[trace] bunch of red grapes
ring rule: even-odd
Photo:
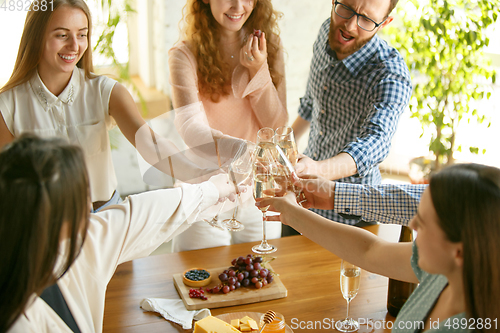
[[[248,287],[252,284],[256,289],[260,289],[273,281],[273,272],[268,269],[263,267],[263,258],[259,256],[253,256],[249,254],[245,257],[241,256],[238,258],[231,261],[232,266],[228,269],[223,271],[219,276],[221,284],[210,289],[208,287],[206,292],[217,293],[221,292],[226,294],[233,290],[243,287]]]
[[[207,300],[207,297],[203,294],[205,293],[203,289],[201,287],[198,289],[189,289],[189,297],[192,298],[198,298],[203,300]]]

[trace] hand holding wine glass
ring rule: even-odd
[[[355,320],[349,317],[349,307],[350,303],[355,297],[359,291],[361,270],[359,267],[342,260],[341,264],[340,281],[340,286],[342,294],[344,298],[347,302],[347,314],[345,319],[341,321],[337,321],[335,325],[336,329],[342,332],[353,332],[359,330],[359,323]]]
[[[259,198],[272,197],[272,191],[275,187],[275,183],[273,175],[273,171],[276,167],[275,161],[276,151],[274,140],[274,130],[270,128],[263,128],[258,132],[257,139],[257,145],[255,153],[255,157],[253,163],[254,198]],[[274,252],[278,249],[275,246],[268,244],[266,236],[266,213],[269,206],[259,207],[263,214],[263,238],[260,244],[253,247],[252,251],[259,254],[266,254]]]

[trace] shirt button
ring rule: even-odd
[[[318,133],[322,136],[323,136],[323,132],[321,131]]]
[[[319,111],[323,114],[325,114],[325,110],[323,110]]]
[[[317,157],[317,153],[314,153],[313,155],[316,159]]]
[[[325,84],[324,89],[324,90],[328,90],[328,88]]]

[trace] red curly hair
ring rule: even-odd
[[[183,21],[185,25],[183,31],[185,39],[196,58],[198,69],[198,78],[200,93],[208,97],[216,103],[221,97],[230,94],[231,67],[224,61],[218,45],[220,39],[219,26],[212,14],[210,4],[206,4],[201,0],[188,0],[183,10]],[[285,73],[280,73],[275,67],[280,47],[278,20],[282,17],[282,13],[274,10],[270,0],[254,0],[255,4],[252,13],[241,29],[249,34],[256,28],[268,35],[267,42],[268,64],[273,84],[278,87]]]

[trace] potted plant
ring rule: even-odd
[[[411,116],[418,119],[422,126],[422,135],[427,131],[431,131],[432,137],[428,147],[432,158],[424,158],[414,161],[415,165],[420,164],[429,170],[438,170],[442,165],[454,163],[454,152],[466,149],[475,154],[485,151],[477,147],[463,147],[456,144],[457,129],[460,122],[466,121],[480,124],[488,120],[487,111],[476,108],[477,101],[490,98],[492,85],[496,80],[496,72],[491,68],[491,63],[484,55],[483,50],[490,43],[486,33],[489,26],[497,21],[499,0],[407,0],[405,4],[401,4],[397,12],[402,26],[389,28],[388,35],[391,44],[400,51],[405,58],[412,74],[414,89],[410,104]]]

